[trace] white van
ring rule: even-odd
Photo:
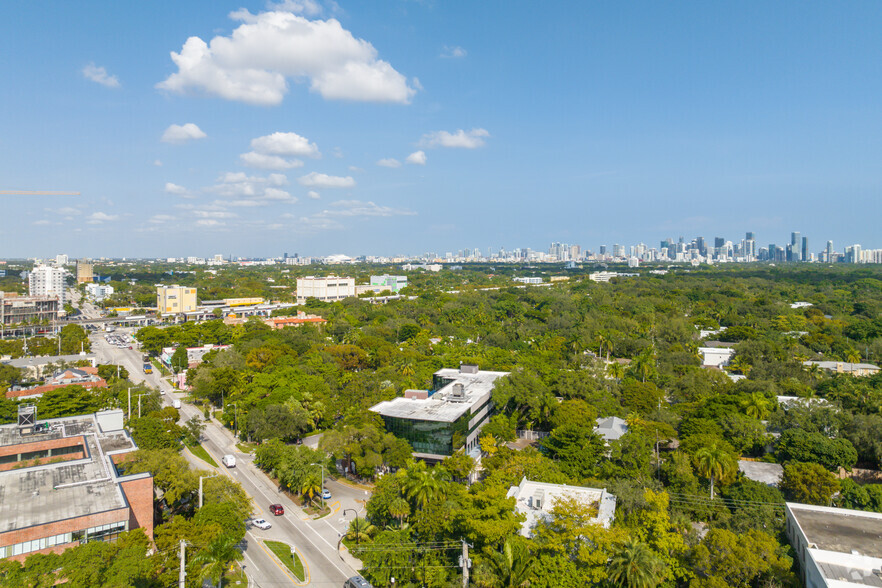
[[[222,456],[222,463],[228,468],[234,468],[236,465],[236,457],[230,454]]]
[[[181,406],[181,401],[178,399],[173,399],[172,404],[175,409],[180,409],[182,405]]]

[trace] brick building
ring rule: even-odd
[[[0,557],[22,561],[31,554],[57,552],[91,541],[114,541],[121,532],[142,527],[151,539],[153,535],[153,479],[150,473],[124,475],[117,467],[136,446],[123,427],[123,412],[117,409],[88,415],[37,421],[34,406],[21,406],[19,412],[19,423],[0,426]]]

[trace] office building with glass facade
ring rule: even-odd
[[[415,457],[431,460],[440,460],[460,450],[471,452],[477,449],[480,430],[489,419],[492,412],[492,392],[495,380],[509,373],[479,370],[477,366],[464,364],[458,369],[443,369],[434,373],[432,390],[407,390],[405,396],[376,404],[370,410],[379,414],[384,420],[386,430],[407,441],[412,445]]]

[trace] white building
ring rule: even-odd
[[[701,347],[697,350],[702,356],[702,366],[707,367],[722,368],[728,365],[730,361],[735,354],[735,349],[724,347]]]
[[[57,296],[61,305],[66,302],[65,283],[64,277],[65,273],[64,268],[41,264],[34,268],[29,274],[29,294],[32,296]]]
[[[618,276],[618,273],[614,272],[602,271],[597,272],[593,272],[589,274],[589,280],[596,282],[609,283],[610,279]]]
[[[881,586],[880,571],[882,567],[882,513],[791,503],[786,503],[786,532],[795,552],[806,588],[843,588],[861,586]]]
[[[69,263],[69,259],[68,255],[64,254],[57,254],[55,260],[55,265],[61,267],[66,265]]]
[[[395,294],[407,286],[408,281],[406,276],[394,275],[387,275],[375,276],[371,276],[370,283],[373,288],[379,288],[378,292],[388,290]]]
[[[542,284],[544,280],[540,277],[513,277],[513,281],[525,284],[533,285]]]
[[[508,490],[507,497],[516,499],[515,512],[525,515],[526,519],[521,527],[520,534],[528,538],[532,535],[534,526],[538,523],[552,520],[551,512],[559,499],[574,499],[586,505],[597,509],[597,514],[593,521],[605,528],[609,528],[615,514],[616,497],[603,489],[528,481],[525,476],[518,486],[513,486]]]
[[[97,302],[100,302],[114,294],[114,287],[105,284],[95,283],[90,283],[85,285],[86,295]]]
[[[628,432],[628,426],[626,421],[618,417],[612,416],[613,417],[601,418],[596,419],[597,424],[593,432],[602,437],[608,443],[611,441],[620,439]]]
[[[387,431],[407,440],[414,449],[414,456],[426,460],[439,461],[462,449],[467,453],[476,452],[480,457],[479,437],[481,429],[489,419],[492,409],[492,392],[496,380],[509,373],[479,370],[477,365],[463,364],[457,369],[442,369],[434,373],[432,390],[406,390],[405,396],[382,402],[369,409],[382,417]]]
[[[300,304],[304,303],[307,299],[312,298],[326,302],[332,302],[355,296],[356,294],[355,282],[354,278],[339,277],[335,276],[321,277],[308,276],[303,278],[298,278],[296,287],[297,301]]]

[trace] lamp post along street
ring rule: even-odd
[[[355,514],[356,530],[356,543],[358,547],[360,544],[360,533],[358,520],[358,514],[357,510],[353,509],[344,509],[343,516],[345,517],[347,511],[351,511]]]

